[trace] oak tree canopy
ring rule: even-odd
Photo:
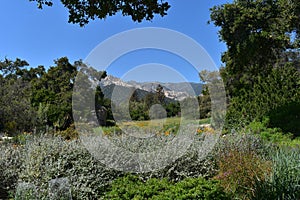
[[[110,16],[116,15],[119,12],[121,12],[123,16],[130,16],[134,22],[141,22],[145,20],[151,21],[154,17],[155,14],[157,14],[163,17],[163,16],[167,15],[167,12],[170,7],[169,3],[162,0],[101,0],[61,0],[61,3],[68,9],[69,15],[69,23],[79,24],[82,27],[87,24],[88,24],[90,20],[100,19],[104,19]],[[45,5],[50,7],[54,4],[52,0],[28,0],[37,2],[38,9],[42,9]]]

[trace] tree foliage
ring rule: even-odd
[[[0,132],[2,132],[13,135],[17,134],[18,132],[31,130],[34,125],[35,112],[31,107],[30,102],[31,88],[30,83],[26,77],[19,74],[26,75],[31,73],[23,68],[29,64],[25,61],[18,58],[14,61],[7,59],[0,61]]]
[[[217,26],[221,28],[219,32],[220,40],[226,43],[228,50],[222,55],[222,61],[227,65],[223,71],[223,77],[232,96],[238,95],[240,88],[251,88],[257,76],[261,75],[264,77],[268,75],[276,63],[286,57],[285,61],[299,60],[300,36],[300,31],[299,26],[300,22],[299,13],[300,4],[298,0],[237,0],[233,2],[211,8],[211,21]]]
[[[55,60],[55,65],[51,67],[46,71],[42,65],[35,68],[24,68],[29,65],[26,61],[17,58],[15,61],[7,59],[0,61],[0,131],[10,135],[15,135],[22,132],[48,131],[47,127],[59,130],[65,130],[70,127],[73,122],[72,103],[72,97],[76,75],[80,72],[86,76],[88,81],[86,90],[95,90],[95,96],[94,107],[97,111],[102,106],[110,106],[110,102],[105,99],[99,87],[90,87],[92,82],[98,84],[100,80],[106,76],[105,72],[98,71],[83,64],[82,61],[77,61],[72,65],[66,56]]]
[[[48,71],[44,73],[40,78],[33,81],[33,92],[31,101],[34,107],[39,108],[45,111],[45,117],[42,123],[43,123],[49,126],[54,126],[61,129],[66,129],[73,122],[72,117],[72,96],[73,84],[77,71],[76,67],[69,63],[68,58],[64,57],[55,61],[56,66],[50,67]]]
[[[106,121],[107,113],[107,108],[110,107],[110,102],[105,99],[100,87],[100,83],[101,79],[106,77],[106,71],[98,71],[93,68],[88,66],[81,61],[79,61],[74,64],[77,66],[76,84],[73,89],[73,116],[77,116],[76,120],[85,123],[93,122],[95,124],[105,125]]]
[[[68,9],[69,15],[69,23],[79,24],[81,26],[88,24],[90,20],[100,19],[104,19],[110,16],[116,15],[119,12],[121,12],[123,16],[130,16],[133,21],[141,22],[143,20],[152,20],[155,14],[159,14],[161,16],[165,16],[170,6],[167,2],[154,0],[122,0],[120,1],[112,0],[61,0],[61,3]],[[37,2],[38,8],[42,9],[44,5],[48,6],[52,6],[53,4],[52,0],[28,0]]]
[[[285,130],[297,134],[296,130],[299,123],[299,113],[286,113],[286,107],[291,104],[294,105],[293,110],[299,110],[300,82],[300,76],[298,71],[292,66],[286,66],[284,67],[274,68],[267,77],[259,77],[258,80],[250,91],[244,89],[240,90],[240,95],[232,98],[230,103],[232,103],[228,110],[227,117],[227,124],[228,128],[235,129],[238,127],[244,126],[254,120],[258,121],[262,120],[264,116],[270,116],[271,122],[277,121],[277,124],[272,124],[273,127],[280,127],[287,117],[289,117],[289,121],[285,125],[293,123],[294,127],[290,127]],[[276,115],[274,115],[274,111],[276,111]],[[282,116],[279,120],[278,116]]]
[[[151,112],[154,112],[157,118],[164,117],[166,115],[166,117],[171,117],[178,116],[180,112],[180,105],[178,101],[167,99],[165,95],[163,86],[159,84],[158,84],[156,88],[154,93],[152,92],[151,92],[147,94],[143,97],[139,97],[138,92],[135,90],[132,95],[129,102],[129,107],[130,115],[132,120],[149,120],[151,117]],[[164,113],[162,109],[158,109],[159,107],[157,104],[161,105],[162,107],[166,112],[166,113]]]
[[[267,115],[272,111],[289,104],[299,99],[299,70],[300,52],[300,2],[297,0],[235,0],[234,2],[216,6],[211,9],[211,21],[217,26],[221,28],[219,32],[220,40],[226,43],[228,49],[222,56],[222,60],[225,64],[225,67],[221,68],[221,73],[226,85],[227,90],[230,100],[230,106],[227,115],[227,128],[234,128],[245,125],[253,120],[261,120],[263,116]],[[300,105],[296,103],[292,105]]]

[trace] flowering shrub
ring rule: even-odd
[[[204,133],[211,134],[215,133],[215,130],[210,126],[199,126],[201,127],[197,128],[197,133],[200,134]]]
[[[65,130],[61,131],[58,131],[54,133],[56,134],[54,135],[59,136],[67,140],[74,139],[78,139],[79,136],[77,130],[76,132],[75,125],[73,124]]]

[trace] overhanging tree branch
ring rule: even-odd
[[[104,19],[110,16],[116,15],[119,12],[121,12],[123,16],[131,16],[132,20],[136,22],[141,22],[144,20],[151,21],[154,17],[155,14],[157,14],[163,17],[163,16],[167,15],[167,12],[170,7],[168,3],[163,0],[61,0],[61,3],[68,9],[69,13],[69,23],[79,24],[82,27],[89,23],[90,20],[100,19]],[[48,6],[52,6],[53,4],[52,0],[28,0],[37,2],[37,7],[42,10],[44,5]]]

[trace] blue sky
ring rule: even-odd
[[[157,27],[171,29],[184,34],[196,41],[204,48],[214,61],[218,68],[221,64],[221,53],[226,50],[226,45],[220,42],[217,33],[218,29],[212,24],[208,25],[209,15],[209,9],[214,5],[232,2],[228,0],[220,0],[216,1],[206,0],[190,0],[186,1],[180,0],[169,0],[171,7],[167,16],[163,17],[156,16],[152,22],[135,23],[128,17],[123,17],[120,15],[110,17],[105,20],[97,20],[91,22],[83,28],[78,25],[68,24],[68,13],[58,0],[54,0],[54,6],[50,8],[46,7],[42,10],[37,9],[35,2],[30,2],[27,0],[0,0],[0,18],[1,22],[0,43],[0,59],[8,58],[11,59],[19,58],[27,60],[32,68],[42,64],[46,67],[53,65],[53,60],[65,56],[69,58],[71,62],[81,59],[85,59],[96,46],[112,36],[121,32],[136,28],[151,27]],[[166,78],[162,81],[173,82],[179,82],[173,75],[168,75],[168,69],[173,69],[186,78],[188,81],[199,82],[197,71],[192,65],[185,60],[171,53],[157,50],[148,50],[132,52],[121,57],[106,68],[108,73],[119,77],[135,78],[139,81],[143,80],[148,81],[156,78],[158,82],[161,81],[160,75]],[[128,73],[135,70],[139,73],[135,77]],[[152,70],[156,73],[151,74],[151,65],[148,63],[156,63]],[[162,71],[156,66],[161,66]]]

